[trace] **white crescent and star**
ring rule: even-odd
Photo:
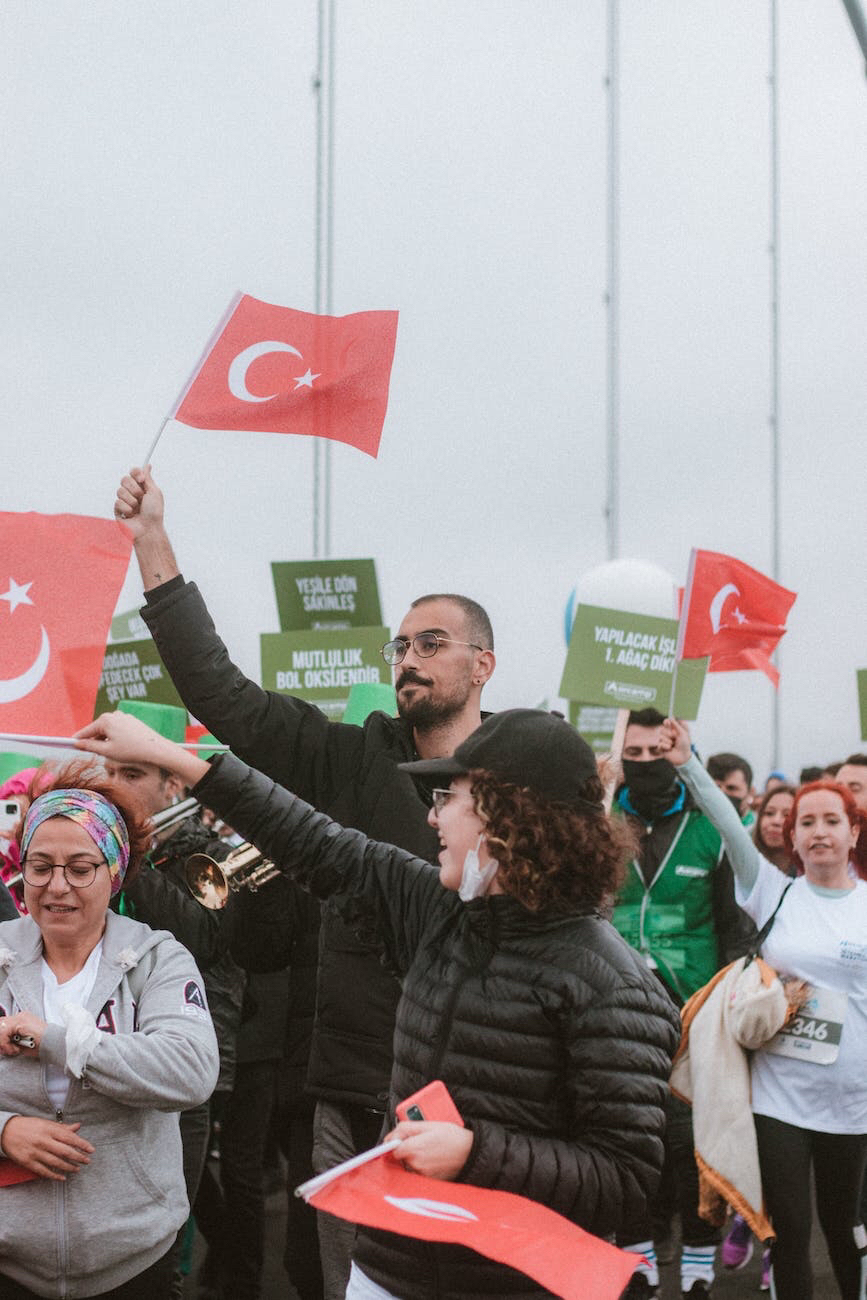
[[[722,612],[726,599],[731,595],[741,595],[739,589],[732,583],[727,583],[717,591],[710,603],[709,614],[714,634],[719,632],[722,621]],[[732,616],[741,624],[745,623],[747,618],[736,605]]]
[[[385,1194],[384,1201],[403,1211],[423,1217],[456,1222],[470,1222],[477,1221],[478,1216],[463,1206],[422,1197],[397,1197]]]
[[[232,396],[238,400],[260,403],[272,400],[280,394],[274,393],[264,396],[258,396],[250,392],[246,383],[248,369],[259,357],[277,352],[289,353],[303,360],[301,352],[293,346],[282,341],[269,340],[252,343],[233,358],[228,370],[228,386]],[[303,376],[294,377],[295,391],[303,387],[312,389],[313,383],[321,375],[312,373],[309,367]]]
[[[49,664],[51,652],[50,642],[46,629],[42,625],[40,647],[33,662],[23,673],[8,679],[0,679],[0,704],[7,704],[23,698],[37,687],[46,673]],[[0,600],[9,601],[10,615],[21,604],[33,605],[28,593],[33,582],[20,584],[10,577],[10,584],[7,592],[0,594]]]

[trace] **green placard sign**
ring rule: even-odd
[[[586,605],[578,605],[560,687],[560,695],[567,699],[616,708],[639,709],[652,706],[665,714],[669,711],[678,624],[676,620],[618,611]],[[674,706],[675,715],[688,720],[696,719],[708,660],[682,660],[677,666],[676,692]]]
[[[175,705],[184,708],[183,703],[160,658],[155,642],[149,637],[141,639],[114,643],[107,646],[95,707],[94,717],[104,711],[114,710],[122,699],[133,699]]]
[[[569,721],[597,755],[610,753],[618,712],[618,708],[569,701]]]
[[[314,560],[271,563],[281,631],[326,629],[337,630],[356,627],[376,627],[381,625],[382,619],[374,559],[350,559],[346,560]]]
[[[358,683],[390,683],[392,672],[381,657],[381,646],[390,639],[389,629],[381,626],[335,631],[298,631],[260,634],[263,688],[297,696],[315,703],[333,720],[342,719],[351,687]]]
[[[142,640],[150,637],[150,632],[137,607],[130,610],[116,614],[113,618],[111,623],[109,639],[111,643],[132,640]]]
[[[856,671],[860,718],[860,731],[862,740],[867,740],[867,669],[860,669]]]

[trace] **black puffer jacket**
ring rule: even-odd
[[[433,860],[437,850],[437,836],[427,824],[428,807],[415,783],[396,766],[415,757],[411,728],[402,721],[376,711],[361,727],[330,722],[316,706],[290,696],[265,691],[234,664],[216,630],[196,585],[177,577],[149,592],[142,614],[158,646],[163,661],[187,708],[238,756],[346,826]],[[308,1073],[308,1090],[335,1101],[383,1110],[388,1096],[394,1016],[401,989],[394,974],[384,967],[378,947],[365,941],[364,919],[347,913],[342,917],[326,904],[321,925],[315,1020]]]
[[[196,816],[183,821],[170,836],[156,847],[136,877],[124,892],[135,918],[155,929],[167,929],[189,950],[201,971],[219,1047],[220,1071],[217,1090],[231,1090],[234,1082],[237,1053],[237,1035],[240,1024],[246,978],[227,950],[228,935],[222,910],[211,911],[195,900],[187,888],[184,868],[187,860],[193,853],[204,853],[219,858],[224,857],[229,849]]]
[[[389,955],[405,976],[397,1016],[391,1104],[435,1078],[443,1078],[473,1135],[473,1149],[458,1180],[524,1195],[544,1203],[597,1235],[613,1232],[623,1218],[641,1211],[661,1169],[666,1081],[679,1034],[679,1016],[662,988],[608,923],[598,915],[533,915],[508,895],[482,899],[466,905],[439,884],[437,870],[399,850],[343,829],[229,755],[217,761],[195,792],[314,894],[373,905]],[[370,1278],[402,1298],[527,1297],[543,1294],[523,1275],[490,1262],[464,1248],[426,1244],[396,1235],[362,1231],[355,1256]]]

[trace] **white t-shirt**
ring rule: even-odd
[[[847,996],[837,1059],[828,1064],[817,1064],[808,1059],[796,1059],[760,1049],[752,1055],[752,1111],[798,1126],[831,1133],[867,1133],[867,883],[859,879],[852,890],[841,893],[820,892],[799,876],[788,891],[762,948],[762,956],[777,973],[804,979],[814,988],[839,991]],[[747,896],[737,885],[737,901],[760,928],[768,920],[789,880],[766,860],[760,859],[757,881]]]
[[[55,974],[42,958],[43,1016],[46,1022],[63,1026],[65,1022],[61,1013],[62,1007],[69,1003],[84,1007],[93,989],[102,952],[102,939],[92,951],[82,969],[74,976],[63,984],[58,984]],[[55,1111],[63,1110],[68,1092],[71,1077],[62,1067],[45,1065],[46,1089]]]

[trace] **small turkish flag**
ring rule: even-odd
[[[0,732],[70,735],[92,719],[110,622],[129,564],[133,538],[124,524],[94,517],[0,512]]]
[[[793,593],[739,560],[721,553],[692,549],[680,621],[677,652],[677,659],[710,657],[708,671],[761,670],[777,686],[780,673],[770,660],[770,655],[785,632],[786,618],[797,596]]]
[[[313,435],[346,442],[376,458],[387,406],[389,382],[395,345],[398,313],[394,311],[369,311],[341,317],[321,316],[269,304],[239,293],[218,326],[192,378],[169,416],[194,427]]]
[[[540,1203],[511,1193],[424,1177],[406,1170],[388,1153],[341,1174],[305,1197],[312,1205],[351,1222],[423,1240],[459,1244],[524,1273],[564,1300],[613,1300],[621,1295],[640,1259],[592,1235]]]

